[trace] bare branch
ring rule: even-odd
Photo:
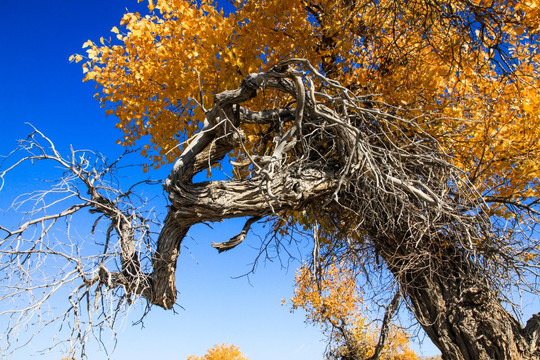
[[[401,295],[398,290],[394,296],[391,302],[386,308],[379,336],[378,342],[376,346],[373,355],[367,360],[377,360],[380,356],[385,345],[385,342],[389,334],[390,327],[393,316],[394,317],[401,299]]]
[[[10,180],[10,174],[26,163],[35,164],[39,162],[54,164],[61,177],[48,188],[18,196],[8,211],[21,213],[24,221],[14,226],[4,222],[0,227],[4,234],[0,240],[0,302],[4,310],[0,315],[6,319],[6,335],[0,345],[6,355],[25,345],[24,338],[31,339],[45,327],[59,324],[59,339],[51,348],[66,343],[71,357],[78,351],[83,357],[86,343],[92,336],[102,343],[109,340],[106,330],[113,336],[117,319],[128,312],[135,297],[148,291],[148,278],[139,259],[141,252],[148,252],[150,226],[156,222],[154,214],[144,212],[146,200],[132,196],[136,186],[154,183],[150,181],[141,181],[124,191],[119,188],[115,176],[119,159],[109,164],[100,154],[71,149],[70,156],[63,157],[50,139],[35,129],[25,140],[19,141],[19,147],[3,160],[0,174],[4,182]],[[104,243],[86,234],[81,236],[72,225],[87,214],[83,209],[99,216],[87,233],[96,235],[101,231],[100,220],[105,224]],[[68,308],[55,313],[49,310],[50,301],[58,301],[68,288]],[[71,331],[66,333],[61,325],[67,322]]]
[[[257,217],[252,217],[247,220],[241,232],[233,237],[229,241],[218,243],[212,242],[211,245],[218,250],[219,253],[230,250],[238,245],[246,238],[247,234],[250,229],[252,224],[256,222],[262,218],[261,216],[255,216]]]

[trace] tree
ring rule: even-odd
[[[538,314],[523,327],[504,306],[515,285],[537,295],[538,241],[533,232],[538,223],[539,103],[538,2],[449,0],[387,1],[312,0],[235,2],[238,11],[225,15],[210,1],[150,0],[150,15],[125,14],[121,29],[112,28],[119,42],[100,38],[101,45],[89,41],[84,67],[85,79],[98,83],[98,98],[118,120],[117,126],[125,133],[120,143],[132,147],[143,137],[151,142],[140,151],[148,160],[146,169],[176,162],[164,186],[171,204],[155,249],[136,247],[140,242],[131,235],[132,227],[104,200],[89,199],[88,206],[115,224],[120,250],[119,269],[101,271],[107,278],[85,285],[105,284],[108,289],[121,288],[128,298],[143,296],[149,303],[169,309],[176,303],[175,271],[180,245],[191,225],[237,217],[248,217],[242,232],[228,241],[212,245],[222,252],[241,243],[253,223],[263,218],[274,222],[270,240],[307,231],[314,235],[314,266],[327,266],[342,256],[365,268],[363,272],[385,280],[377,289],[390,289],[394,281],[411,311],[446,359],[514,359],[539,357]],[[232,180],[193,182],[194,175],[225,164],[227,155],[233,167]],[[5,232],[8,239],[24,234],[25,227]]]
[[[215,344],[213,348],[209,349],[207,353],[203,356],[189,356],[186,360],[248,360],[248,357],[242,354],[239,348],[233,345],[223,344],[219,345]]]
[[[389,314],[383,321],[381,332],[369,324],[367,318],[363,312],[363,298],[357,286],[356,277],[352,269],[346,267],[346,262],[338,262],[330,265],[317,277],[306,264],[300,268],[296,275],[296,285],[293,297],[291,299],[292,311],[299,309],[306,311],[306,321],[315,325],[320,325],[328,341],[326,359],[361,359],[416,360],[420,358],[408,347],[408,336],[403,330],[390,323],[399,303],[399,293],[394,297]]]

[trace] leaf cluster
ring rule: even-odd
[[[378,342],[378,335],[380,330],[369,321],[361,292],[356,281],[356,276],[353,270],[342,262],[335,262],[318,275],[305,265],[297,271],[295,282],[295,290],[291,302],[291,311],[302,310],[306,311],[306,322],[321,327],[328,342],[326,355],[328,359],[344,359],[348,358],[363,359],[370,359],[373,355]],[[390,333],[378,358],[382,360],[416,360],[420,358],[408,347],[408,335],[396,325],[391,325]]]

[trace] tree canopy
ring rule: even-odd
[[[419,358],[409,347],[409,338],[407,333],[390,322],[397,308],[399,301],[399,295],[392,302],[391,314],[383,324],[384,330],[377,329],[369,323],[361,291],[357,286],[356,275],[348,266],[341,268],[342,264],[338,262],[332,264],[317,277],[306,264],[297,271],[296,278],[296,287],[291,301],[292,311],[300,309],[306,311],[306,322],[321,326],[328,341],[326,359],[343,359],[351,358],[355,359],[408,360],[418,360]],[[381,339],[379,333],[385,334]]]
[[[241,352],[239,348],[233,345],[223,344],[219,345],[215,344],[204,356],[197,356],[193,355],[188,357],[187,360],[248,360],[248,358]]]
[[[86,42],[88,61],[84,63],[85,80],[94,80],[101,87],[96,95],[119,119],[117,126],[124,131],[123,144],[132,145],[143,136],[152,142],[141,151],[152,167],[175,161],[181,152],[183,143],[201,128],[205,108],[211,106],[214,94],[236,87],[245,76],[292,57],[301,57],[320,67],[323,73],[360,95],[421,114],[419,124],[430,134],[436,136],[452,154],[454,163],[467,172],[471,181],[491,197],[519,204],[538,195],[538,82],[539,55],[537,49],[539,6],[535,1],[316,1],[275,1],[236,2],[237,10],[228,14],[218,11],[215,2],[163,1],[149,2],[150,15],[128,13],[112,31],[119,41],[101,39],[100,43]],[[261,130],[252,124],[242,126],[254,147],[260,139]],[[261,110],[278,99],[269,94],[252,106]]]

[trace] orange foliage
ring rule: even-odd
[[[237,10],[227,15],[217,9],[215,1],[158,0],[149,4],[150,14],[128,13],[112,31],[113,38],[86,42],[85,80],[94,80],[99,86],[96,96],[109,114],[114,114],[124,135],[120,143],[131,146],[146,136],[150,142],[140,152],[149,159],[149,166],[158,167],[174,160],[189,137],[199,130],[204,119],[203,107],[210,107],[214,93],[235,87],[247,74],[267,69],[267,65],[292,57],[305,57],[327,74],[360,93],[376,95],[374,99],[429,115],[418,119],[427,132],[438,137],[458,166],[471,178],[480,191],[490,196],[520,203],[540,195],[540,160],[540,95],[538,37],[540,33],[540,0],[516,1],[486,0],[464,1],[401,1],[289,0],[235,1]],[[247,136],[255,143],[261,130],[251,125],[243,125]],[[71,60],[81,61],[84,56],[74,55]]]
[[[248,360],[248,357],[242,354],[242,353],[237,346],[224,344],[219,345],[215,344],[213,348],[209,349],[207,353],[203,356],[198,356],[192,355],[187,358],[187,360]]]
[[[298,271],[296,277],[296,287],[291,301],[292,305],[292,311],[299,309],[305,310],[307,322],[321,327],[325,335],[330,341],[328,354],[330,358],[341,358],[354,352],[354,358],[369,358],[373,353],[378,340],[378,329],[370,325],[367,318],[363,313],[363,298],[357,287],[356,278],[351,270],[340,264],[331,264],[322,274],[318,282],[310,268],[304,265]],[[408,336],[399,328],[392,326],[379,360],[414,360],[419,358],[408,346]]]

